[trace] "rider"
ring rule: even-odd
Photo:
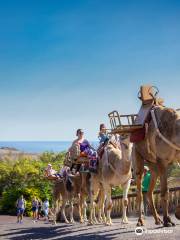
[[[46,169],[45,170],[45,175],[47,178],[58,179],[61,177],[60,174],[58,174],[56,170],[53,169],[51,164],[49,163]]]
[[[96,170],[97,160],[97,153],[96,151],[84,137],[84,133],[82,129],[78,129],[76,133],[77,139],[74,140],[72,144],[72,147],[74,144],[78,144],[80,148],[80,156],[84,157],[88,157],[90,161],[89,168],[90,166],[90,170],[94,171]],[[77,172],[78,170],[79,172],[79,170],[81,166],[78,166]],[[70,153],[71,149],[71,147],[69,150]]]
[[[108,138],[106,127],[105,124],[100,124],[100,131],[98,136],[100,145],[104,144],[109,140],[109,136]]]
[[[109,139],[108,135],[107,134],[107,130],[105,124],[100,124],[100,131],[98,136],[99,140],[99,146],[97,151],[98,153],[99,158],[101,158],[104,151],[104,148]]]

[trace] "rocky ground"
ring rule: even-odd
[[[163,240],[168,240],[166,239],[176,240],[180,239],[180,222],[174,219],[177,224],[176,227],[167,228],[159,227],[155,225],[152,217],[146,217],[146,227],[141,235],[137,235],[135,232],[137,218],[130,217],[129,219],[130,223],[127,225],[122,225],[120,219],[113,219],[113,226],[104,226],[103,224],[99,224],[94,226],[89,226],[86,224],[82,224],[76,223],[72,225],[70,224],[58,223],[54,226],[50,223],[45,223],[44,221],[40,221],[34,224],[30,218],[25,218],[23,224],[16,224],[16,217],[6,216],[0,216],[0,239],[3,240],[9,239],[14,240],[32,240],[39,239],[37,240],[50,239],[55,240],[59,239],[63,239],[67,240],[72,239],[76,239],[85,240],[83,239],[92,240],[102,240],[121,239],[119,240],[141,239],[152,240],[150,239]]]

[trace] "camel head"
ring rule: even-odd
[[[131,157],[132,148],[132,144],[130,142],[130,135],[127,133],[126,135],[125,133],[120,135],[118,134],[112,135],[110,139],[110,143],[114,144],[109,146],[111,146],[111,148],[115,148],[114,147],[119,149],[120,151],[120,155],[123,159],[125,161],[130,161]]]

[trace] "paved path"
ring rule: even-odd
[[[158,240],[180,240],[180,221],[174,219],[177,224],[176,227],[167,228],[159,227],[155,225],[152,217],[147,217],[146,227],[144,231],[150,231],[148,232],[144,232],[141,236],[135,235],[135,228],[137,219],[131,217],[129,218],[130,224],[126,225],[122,225],[119,219],[113,219],[113,226],[105,226],[100,224],[93,226],[89,226],[86,224],[82,224],[76,223],[72,225],[68,225],[63,223],[59,223],[55,226],[52,226],[52,224],[47,224],[42,221],[40,221],[35,224],[29,218],[25,218],[23,224],[16,224],[16,217],[4,216],[0,216],[0,240],[4,240],[8,239],[15,240],[31,240],[39,239],[37,240],[51,239],[55,240],[59,239],[70,240],[68,239],[89,240],[106,240],[117,239],[124,240],[128,239],[139,240],[144,239],[149,240],[153,239]],[[151,232],[155,230],[157,232]]]

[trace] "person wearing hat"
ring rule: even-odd
[[[45,170],[45,177],[47,177],[49,179],[55,180],[60,178],[60,175],[56,172],[57,171],[53,169],[51,164],[49,163],[46,169]]]
[[[149,169],[147,166],[144,166],[144,176],[142,184],[143,201],[144,209],[144,215],[147,216],[148,214],[148,204],[147,193],[149,189],[150,182],[151,176]]]

